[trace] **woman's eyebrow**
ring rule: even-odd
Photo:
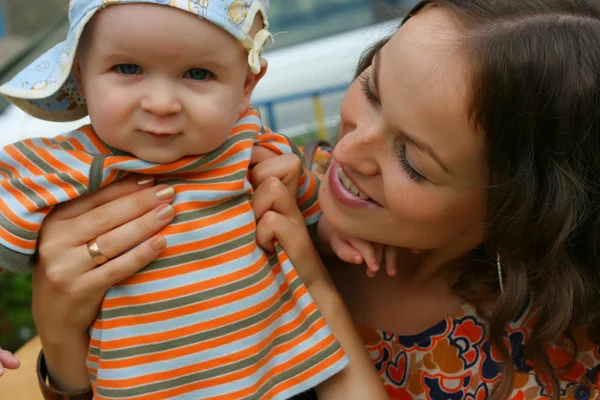
[[[379,85],[380,73],[381,51],[377,51],[374,56],[372,61],[373,71],[373,84],[375,91],[378,95],[380,94]]]
[[[452,176],[454,175],[452,170],[448,166],[448,165],[441,160],[431,146],[421,141],[414,136],[406,132],[402,132],[402,134],[406,140],[414,144],[418,148],[425,153],[435,161],[441,167],[443,171]],[[381,97],[380,86],[380,75],[381,51],[378,51],[374,56],[372,61],[373,73],[373,86],[377,95]]]
[[[451,176],[455,176],[452,171],[437,155],[431,146],[419,140],[415,137],[403,131],[403,135],[406,140],[414,144],[418,148],[425,153],[436,162],[437,162],[444,172]]]

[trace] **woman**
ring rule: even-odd
[[[317,389],[318,398],[378,398],[384,385],[392,398],[570,398],[599,398],[600,288],[600,157],[600,6],[593,0],[423,0],[414,8],[396,34],[367,53],[343,102],[339,138],[318,196],[327,223],[319,227],[401,250],[385,252],[390,273],[367,277],[362,267],[327,258],[328,279],[286,190],[277,179],[264,179],[271,172],[290,165],[289,159],[273,158],[257,164],[253,174],[258,188],[253,202],[259,223],[258,241],[266,246],[275,236],[293,260],[322,312],[351,359],[350,367]],[[34,311],[45,353],[45,363],[55,386],[65,390],[87,390],[85,330],[93,320],[104,289],[144,266],[161,251],[150,246],[157,238],[146,239],[167,222],[159,221],[152,212],[160,203],[152,194],[161,188],[138,188],[132,178],[57,210],[44,227],[39,250],[40,266],[34,277]],[[109,262],[94,269],[84,243],[96,237]],[[347,309],[355,325],[368,329],[354,329],[348,320]],[[357,337],[366,341],[371,361]],[[141,242],[134,250],[119,254]]]

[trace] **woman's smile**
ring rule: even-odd
[[[344,204],[353,207],[376,208],[382,208],[379,204],[369,198],[369,196],[363,192],[351,181],[343,170],[342,166],[338,162],[333,161],[330,167],[329,174],[329,187],[330,185],[332,195],[339,201]]]

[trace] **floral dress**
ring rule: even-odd
[[[472,306],[465,304],[457,315],[449,317],[422,333],[412,336],[402,336],[376,330],[362,329],[361,334],[377,370],[391,398],[395,400],[421,399],[450,400],[471,399],[482,400],[487,399],[502,378],[499,365],[500,355],[491,348],[489,340],[485,334],[484,323]],[[577,332],[573,335],[578,351],[574,363],[561,373],[562,398],[584,400],[600,398],[600,348],[586,340],[583,332]],[[524,344],[529,338],[535,321],[528,308],[520,318],[506,327],[507,339],[515,366],[514,384],[510,399],[519,400],[544,399],[549,398],[541,383],[541,377],[535,373],[532,366],[523,359]],[[548,350],[551,361],[556,368],[566,367],[572,357],[563,350],[553,348]]]

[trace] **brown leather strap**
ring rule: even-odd
[[[49,400],[93,400],[93,394],[91,388],[82,391],[70,393],[62,392],[52,387],[48,382],[49,377],[44,357],[43,351],[40,351],[37,363],[37,367],[38,383],[44,399]]]

